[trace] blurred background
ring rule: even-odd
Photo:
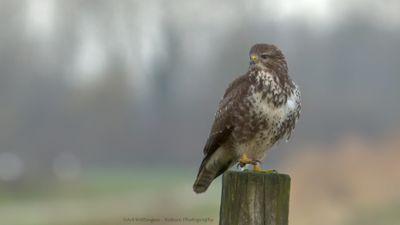
[[[150,0],[144,1],[68,0],[1,0],[0,8],[0,223],[11,225],[132,224],[134,219],[195,218],[209,218],[208,224],[218,224],[221,179],[216,180],[206,194],[194,195],[191,187],[202,157],[202,149],[208,134],[218,102],[229,82],[248,70],[248,50],[254,43],[264,42],[277,44],[287,57],[290,75],[301,88],[303,101],[302,117],[289,143],[282,143],[271,152],[263,165],[291,175],[292,181],[290,224],[297,225],[400,225],[400,109],[400,2],[395,0],[352,0],[220,1]],[[167,224],[193,224],[193,222],[171,222]]]

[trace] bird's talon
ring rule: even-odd
[[[265,170],[264,171],[261,167],[261,164],[259,160],[258,162],[255,166],[254,164],[253,170],[254,172],[269,173],[274,173],[274,174],[278,173],[275,169]]]

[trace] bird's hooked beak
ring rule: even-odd
[[[250,65],[255,65],[257,62],[258,58],[256,54],[251,54],[250,57]]]

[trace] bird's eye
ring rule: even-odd
[[[262,54],[259,56],[263,59],[267,59],[268,58],[268,54]]]

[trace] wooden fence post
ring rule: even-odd
[[[288,225],[289,198],[290,188],[290,177],[284,174],[270,173],[266,173],[247,171],[240,172],[238,171],[228,171],[223,175],[221,203],[220,210],[220,221],[219,225]]]

